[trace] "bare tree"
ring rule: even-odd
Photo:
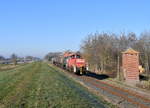
[[[5,60],[5,57],[1,56],[0,55],[0,60]]]
[[[140,35],[141,36],[137,38],[137,36],[134,32],[126,33],[114,34],[116,33],[108,33],[105,32],[101,33],[89,34],[83,41],[81,45],[81,51],[84,56],[84,57],[88,62],[90,66],[89,66],[92,71],[98,71],[98,73],[102,73],[115,74],[113,75],[119,74],[116,72],[119,72],[121,64],[121,52],[125,50],[130,47],[131,47],[140,52],[140,64],[142,64],[145,68],[147,72],[147,74],[149,73],[150,65],[150,32],[145,32]]]
[[[11,57],[11,59],[14,65],[17,65],[17,55],[16,54],[12,54]]]

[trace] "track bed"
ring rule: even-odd
[[[127,89],[121,88],[114,85],[108,83],[104,81],[96,79],[97,78],[90,77],[90,75],[80,76],[78,76],[74,74],[68,72],[64,70],[61,70],[67,74],[72,78],[73,78],[77,81],[82,84],[86,87],[95,92],[99,95],[104,97],[107,100],[115,104],[119,107],[124,108],[150,108],[150,98],[145,97],[140,94],[137,92],[131,91]]]

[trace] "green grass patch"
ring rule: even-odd
[[[0,108],[102,108],[106,107],[105,103],[92,94],[88,92],[88,90],[69,78],[61,72],[56,69],[52,68],[54,67],[49,67],[46,63],[38,62],[36,63],[28,64],[18,68],[6,71],[0,73]]]

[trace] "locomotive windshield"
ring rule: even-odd
[[[76,55],[76,58],[81,58],[81,56],[80,55]]]
[[[81,58],[81,56],[79,55],[72,55],[71,58]]]

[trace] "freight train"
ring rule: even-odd
[[[80,53],[78,52],[66,52],[56,57],[52,58],[52,62],[53,64],[58,66],[71,72],[74,72],[76,74],[82,75],[87,73],[88,69],[88,65],[85,60],[85,59],[82,58]]]

